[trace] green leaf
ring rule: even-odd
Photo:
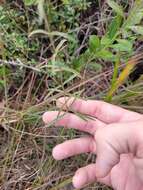
[[[24,0],[25,5],[28,6],[34,5],[37,4],[37,0]]]
[[[132,26],[130,27],[129,27],[132,31],[136,33],[136,34],[143,35],[143,26]]]
[[[107,50],[103,50],[105,49],[102,50],[96,53],[96,57],[99,58],[106,60],[110,60],[114,57],[113,53]]]
[[[124,15],[123,8],[114,1],[112,0],[107,0],[108,5],[119,15],[122,17],[124,17]]]
[[[116,37],[119,32],[122,22],[122,17],[120,16],[116,16],[113,20],[109,26],[108,31],[107,33],[109,38],[113,41]]]
[[[106,35],[102,37],[101,42],[102,47],[103,46],[107,46],[111,44],[112,42],[112,40]]]
[[[99,37],[95,35],[91,35],[89,41],[89,49],[93,52],[95,52],[97,48],[101,47],[100,46],[100,41]]]
[[[131,41],[123,39],[118,39],[117,41],[118,43],[117,44],[113,44],[111,47],[117,51],[124,52],[131,52],[133,47],[133,43]]]
[[[92,59],[92,55],[88,49],[84,54],[82,54],[78,57],[74,58],[72,62],[73,68],[79,72],[80,72],[83,67],[84,67],[87,62],[89,62],[89,59]]]
[[[48,32],[44,30],[40,29],[36,30],[30,33],[29,36],[30,37],[32,37],[34,35],[41,34],[49,36],[59,36],[69,40],[70,41],[75,42],[75,39],[70,35],[66,33],[56,31]]]
[[[122,22],[122,20],[123,20],[121,16],[116,16],[112,21],[108,28],[108,30],[104,36],[102,37],[101,42],[102,47],[105,47],[105,45],[107,49],[113,42],[114,42],[116,38],[119,33]]]
[[[123,26],[124,29],[127,29],[132,26],[136,25],[140,23],[143,17],[143,0],[136,0],[134,3],[133,7],[130,11],[129,15],[126,21]]]
[[[4,80],[0,80],[0,87],[3,88],[5,87],[5,81]]]

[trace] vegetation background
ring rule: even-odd
[[[71,178],[76,170],[79,167],[95,161],[95,155],[82,155],[59,162],[52,159],[51,152],[53,147],[57,144],[65,140],[84,135],[72,129],[68,130],[54,127],[53,123],[45,127],[41,119],[42,114],[47,110],[55,110],[55,100],[62,96],[72,96],[93,99],[104,100],[116,104],[125,108],[143,113],[143,80],[142,76],[143,72],[142,52],[143,38],[143,0],[119,0],[115,1],[111,0],[54,0],[0,0],[0,124],[0,189],[12,190],[74,190],[71,184]],[[109,188],[96,183],[84,188],[87,189],[108,190]]]

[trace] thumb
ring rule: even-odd
[[[98,178],[102,178],[107,176],[111,170],[120,160],[120,156],[121,154],[130,153],[134,153],[137,146],[136,146],[138,142],[136,133],[135,133],[137,129],[136,130],[137,123],[135,124],[126,123],[124,124],[113,124],[108,127],[97,130],[96,134],[95,135],[95,139],[97,147],[97,151],[96,170],[96,174]]]

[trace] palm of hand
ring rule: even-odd
[[[136,171],[136,169],[134,165],[133,159],[134,157],[130,154],[125,154],[120,156],[120,161],[111,171],[105,178],[99,179],[98,180],[98,181],[111,187],[117,190],[143,190],[143,184],[140,180]],[[93,146],[93,151],[90,152],[94,152],[95,148]],[[94,169],[95,165],[91,165],[93,168]],[[96,172],[95,174],[91,174],[96,176]],[[92,171],[94,172],[96,170]],[[106,127],[108,127],[107,125]],[[96,141],[96,139],[94,140]],[[94,143],[96,144],[96,142]]]
[[[100,182],[109,186],[117,190],[143,190],[143,184],[140,180],[138,176],[137,171],[134,165],[133,159],[134,159],[133,155],[129,154],[125,154],[120,156],[120,162],[115,166],[114,167],[109,174],[109,175],[102,179],[99,179],[99,183]],[[108,127],[108,126],[109,125],[105,126]],[[95,140],[96,142],[96,139]]]
[[[57,160],[61,160],[78,154],[90,152],[96,153],[96,141],[93,137],[96,131],[101,128],[106,127],[113,123],[118,123],[122,122],[127,123],[132,121],[136,121],[142,118],[142,115],[137,113],[128,111],[123,109],[116,106],[111,105],[104,102],[96,101],[88,101],[78,100],[66,98],[62,98],[57,102],[57,106],[65,110],[71,110],[74,112],[78,112],[89,115],[96,118],[95,120],[91,120],[85,121],[80,118],[74,114],[65,112],[60,112],[60,113],[56,111],[52,112],[47,112],[43,115],[43,119],[46,124],[50,123],[58,118],[55,123],[56,126],[62,126],[70,128],[74,128],[78,130],[84,131],[90,134],[90,137],[81,138],[68,141],[55,147],[53,151],[53,155]],[[143,185],[139,179],[134,165],[133,163],[133,159],[132,155],[127,154],[120,156],[120,161],[117,165],[113,167],[109,174],[104,178],[97,179],[95,171],[96,167],[96,164],[91,164],[85,167],[79,169],[76,173],[73,179],[73,183],[76,188],[80,188],[86,185],[86,184],[98,181],[107,185],[117,190],[143,190]]]
[[[122,155],[120,159],[120,162],[112,169],[110,173],[106,178],[98,180],[100,181],[100,182],[105,184],[117,190],[143,190],[143,185],[139,179],[135,168],[133,163],[133,159],[131,155]]]

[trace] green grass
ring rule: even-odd
[[[81,133],[70,129],[70,130],[55,128],[52,123],[45,127],[40,117],[47,110],[56,110],[55,102],[59,97],[66,96],[72,96],[90,99],[96,99],[107,100],[113,103],[129,109],[143,113],[142,109],[143,101],[142,97],[143,87],[142,76],[139,76],[138,80],[132,81],[129,74],[137,67],[131,68],[128,65],[130,58],[138,53],[137,50],[143,42],[143,1],[137,0],[132,5],[127,1],[122,0],[114,1],[108,0],[106,4],[101,1],[69,0],[56,1],[46,0],[27,0],[23,1],[7,1],[7,3],[0,6],[0,119],[1,123],[0,130],[0,185],[2,189],[63,190],[75,190],[71,185],[71,179],[76,169],[94,161],[95,161],[95,155],[83,155],[74,157],[61,162],[56,162],[51,155],[52,149],[55,145],[69,139],[81,136]],[[84,189],[100,189],[107,190],[110,188],[94,183]],[[124,73],[123,80],[119,80]]]

